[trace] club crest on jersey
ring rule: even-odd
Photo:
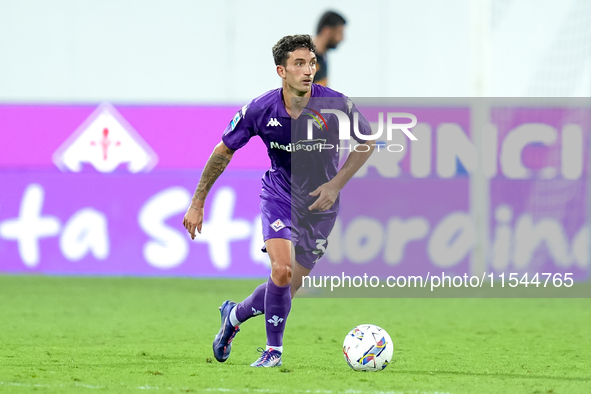
[[[277,232],[282,229],[286,227],[284,223],[279,219],[278,219],[272,223],[271,226],[276,232]]]
[[[273,127],[280,126],[282,127],[281,123],[275,118],[270,118],[268,122],[267,127],[270,126],[275,126]]]

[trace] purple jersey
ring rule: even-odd
[[[258,135],[265,143],[272,167],[263,175],[261,198],[284,201],[300,211],[305,211],[318,198],[307,195],[318,187],[332,179],[338,172],[339,155],[336,148],[339,144],[337,117],[331,114],[323,114],[322,118],[325,124],[314,129],[314,139],[307,139],[308,120],[313,118],[302,113],[297,120],[293,120],[287,112],[283,103],[282,88],[269,91],[255,99],[238,111],[224,132],[222,140],[227,147],[233,150],[237,150],[246,144],[253,136]],[[307,107],[314,107],[314,103],[324,108],[341,110],[353,120],[352,112],[354,107],[344,95],[329,88],[312,84],[312,99]],[[359,132],[366,135],[371,134],[371,129],[366,119],[359,113]],[[331,209],[323,213],[338,211],[338,199]],[[332,145],[333,149],[319,149],[320,144]],[[310,114],[320,114],[320,108],[312,108]],[[353,138],[361,142],[353,133]]]

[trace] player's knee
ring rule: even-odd
[[[292,273],[291,267],[289,264],[285,264],[280,262],[272,262],[272,269],[271,276],[275,284],[279,286],[286,286],[291,283]]]

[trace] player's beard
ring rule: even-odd
[[[327,44],[327,50],[332,49],[336,49],[338,45],[338,42],[334,41],[336,40],[331,39]]]
[[[311,85],[314,81],[314,77],[313,76],[310,78],[311,82],[309,85],[306,85],[302,79],[300,82],[300,86],[301,88],[297,89],[301,92],[306,93],[311,90]]]
[[[309,86],[304,85],[303,81],[301,81],[300,84],[288,84],[288,86],[289,90],[299,96],[304,96],[307,92],[311,90],[311,85]]]

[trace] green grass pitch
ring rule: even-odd
[[[19,276],[0,276],[0,392],[169,392],[272,393],[279,392],[314,393],[591,393],[591,304],[589,299],[330,299],[298,298],[294,300],[285,335],[283,367],[271,369],[256,369],[249,366],[258,356],[256,348],[264,345],[264,318],[257,317],[245,323],[235,339],[231,358],[221,365],[212,358],[211,343],[219,328],[218,306],[226,299],[242,300],[261,280],[211,280],[144,278],[98,278]],[[387,329],[394,343],[394,360],[383,372],[361,373],[350,370],[342,357],[342,342],[348,330],[361,323],[373,323]]]

